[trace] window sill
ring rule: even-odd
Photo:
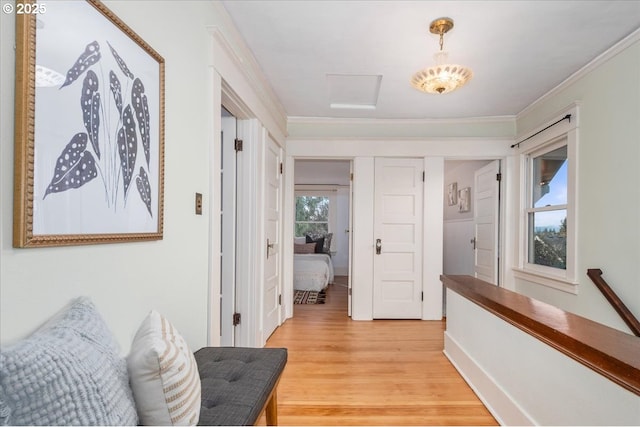
[[[554,289],[573,294],[578,294],[578,283],[564,278],[551,276],[538,272],[514,267],[513,270],[516,278],[549,287]]]

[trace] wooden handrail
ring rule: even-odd
[[[602,269],[588,269],[587,274],[588,276],[609,302],[634,334],[636,336],[640,337],[640,323],[638,320],[622,301],[615,292],[602,277]]]
[[[501,288],[471,276],[453,275],[442,275],[441,279],[446,287],[532,336],[637,395],[640,395],[640,338],[560,309],[556,307],[515,292]]]

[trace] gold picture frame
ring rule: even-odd
[[[16,64],[13,246],[21,248],[158,240],[163,238],[164,142],[164,59],[99,0],[48,2],[46,8],[26,7],[27,2],[17,1],[16,10],[22,5],[32,13],[16,14]]]

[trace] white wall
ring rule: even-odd
[[[447,330],[445,334],[445,354],[454,364],[501,425],[638,425],[640,421],[640,397],[575,360],[484,309],[455,292],[447,290]]]
[[[534,128],[573,102],[578,101],[580,105],[580,125],[578,135],[578,204],[577,209],[578,245],[577,266],[579,286],[577,296],[522,280],[514,281],[517,291],[596,321],[628,332],[627,328],[586,275],[587,268],[602,268],[603,276],[636,317],[640,316],[640,228],[638,224],[640,217],[640,119],[640,30],[623,44],[627,48],[614,50],[616,54],[584,75],[572,79],[528,109],[518,119],[518,132],[522,134]],[[518,202],[518,195],[511,202]]]
[[[116,336],[123,350],[127,350],[138,326],[148,311],[154,308],[166,315],[185,336],[191,347],[205,346],[207,337],[207,277],[208,227],[207,216],[194,216],[194,192],[202,192],[207,198],[209,143],[212,134],[209,101],[207,91],[209,78],[206,69],[212,62],[209,38],[205,26],[214,20],[214,9],[205,2],[182,2],[178,8],[174,2],[158,2],[153,4],[154,19],[149,19],[149,3],[109,1],[106,5],[164,57],[166,66],[164,240],[155,242],[32,249],[12,249],[12,217],[14,38],[14,16],[5,14],[0,17],[2,29],[1,61],[2,73],[1,125],[2,145],[2,182],[0,190],[2,217],[2,264],[0,273],[2,289],[0,335],[3,343],[12,341],[28,333],[76,296],[85,295],[92,299]],[[169,25],[176,30],[167,32]]]
[[[106,5],[165,58],[165,154],[164,239],[157,242],[26,249],[12,249],[14,43],[15,39],[14,15],[0,15],[1,44],[0,49],[0,139],[0,235],[2,244],[0,258],[0,338],[3,345],[25,336],[76,296],[85,295],[92,299],[116,336],[123,352],[128,351],[134,333],[149,310],[156,309],[172,321],[194,349],[208,345],[208,305],[211,300],[210,285],[219,285],[219,269],[210,269],[211,254],[219,254],[219,228],[210,228],[219,218],[219,211],[209,212],[210,198],[219,198],[219,179],[210,163],[219,153],[219,148],[211,149],[215,140],[219,142],[220,88],[222,76],[281,143],[284,138],[284,117],[279,106],[269,102],[270,88],[260,87],[262,80],[234,64],[230,49],[248,65],[252,58],[220,4],[200,1],[165,1],[152,3],[144,1],[106,1]],[[203,193],[205,210],[201,217],[194,214],[194,192]],[[219,306],[212,305],[212,325],[219,317]]]

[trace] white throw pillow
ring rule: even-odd
[[[151,311],[142,323],[135,336],[127,361],[131,386],[137,409],[140,423],[144,425],[196,425],[199,419],[201,403],[201,385],[196,361],[186,342],[169,321],[155,311]]]

